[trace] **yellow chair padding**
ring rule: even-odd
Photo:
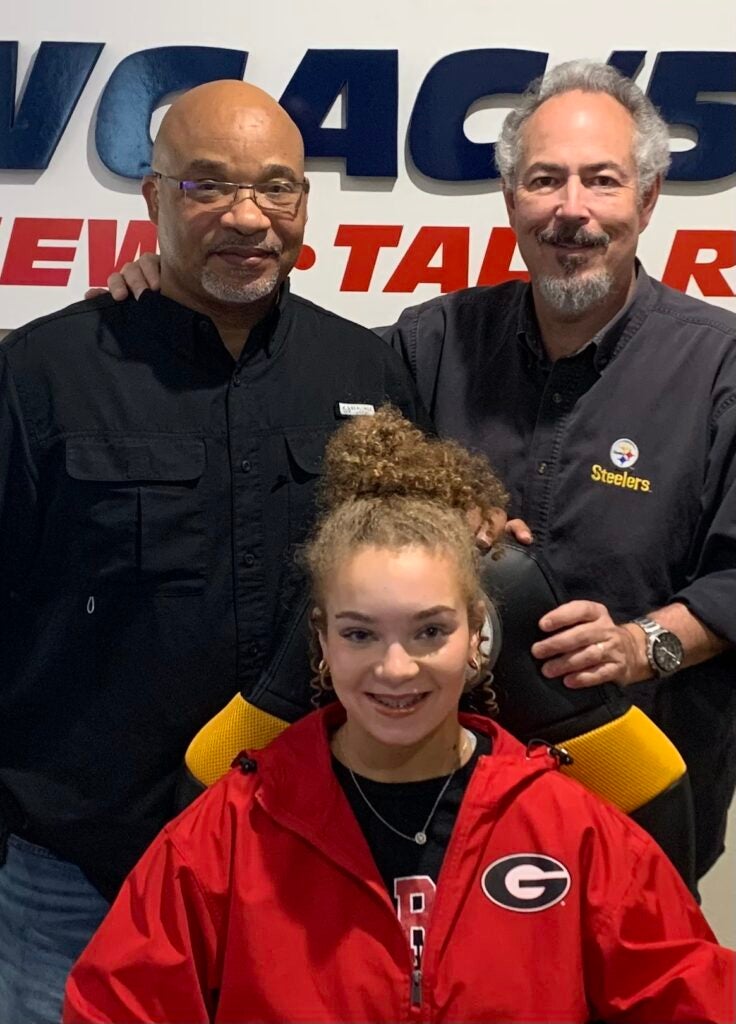
[[[679,780],[687,772],[685,763],[672,741],[638,708],[632,707],[619,718],[587,733],[560,743],[573,757],[573,764],[562,768],[564,773],[574,778],[592,791],[608,800],[627,813],[637,810]]]
[[[640,808],[680,779],[686,773],[686,765],[676,748],[660,729],[638,708],[632,706],[621,717],[589,732],[560,743],[573,756],[573,764],[563,767],[562,771],[628,813]],[[210,786],[225,774],[240,751],[261,749],[288,727],[288,723],[257,708],[238,694],[195,735],[186,753],[186,765],[193,776],[204,785]]]
[[[185,757],[187,767],[196,780],[207,786],[212,785],[228,771],[234,758],[244,749],[252,750],[261,749],[288,727],[288,723],[257,708],[248,702],[239,693],[195,735],[188,748]]]

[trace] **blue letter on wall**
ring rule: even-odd
[[[464,134],[464,124],[469,107],[479,99],[498,94],[517,94],[523,92],[532,79],[543,73],[549,54],[535,51],[504,49],[480,49],[451,54],[443,58],[431,68],[420,89],[412,113],[409,131],[409,148],[417,169],[431,178],[448,181],[466,181],[491,179],[498,176],[493,161],[494,143],[473,143]]]
[[[168,46],[140,51],[128,56],[115,68],[102,95],[97,114],[95,141],[100,159],[110,171],[123,177],[140,178],[149,170],[151,154],[150,121],[155,108],[167,95],[192,88],[209,81],[242,78],[247,59],[247,52],[221,48],[197,46]]]
[[[613,51],[608,59],[607,64],[611,66],[630,79],[635,80],[642,68],[646,57],[646,51]]]
[[[673,153],[668,179],[675,181],[708,181],[726,177],[736,171],[736,106],[733,101],[736,96],[736,52],[691,52],[660,52],[653,70],[648,91],[649,97],[670,125],[684,124],[696,130],[698,138],[694,148],[683,152]],[[730,94],[731,102],[726,99],[700,99],[698,94],[706,92]]]
[[[0,169],[46,169],[104,45],[100,43],[41,42],[17,114],[15,110],[18,43],[14,42],[0,42]]]
[[[304,138],[306,155],[310,157],[343,157],[347,174],[357,176],[397,176],[397,164],[398,50],[319,50],[309,49],[305,55],[281,98],[282,103],[299,127]],[[345,128],[324,128],[322,123],[341,92],[343,96]]]

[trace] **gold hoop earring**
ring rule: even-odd
[[[480,658],[473,656],[468,659],[467,663],[472,674],[466,675],[466,685],[471,688],[478,684],[481,680],[483,676]]]
[[[318,664],[317,671],[320,687],[324,690],[331,690],[333,689],[329,666],[323,657]]]

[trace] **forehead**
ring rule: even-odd
[[[412,546],[397,550],[369,547],[363,548],[339,561],[327,582],[326,597],[329,604],[341,604],[347,601],[357,610],[363,610],[367,607],[389,611],[394,608],[398,611],[426,608],[439,604],[458,606],[462,603],[462,589],[459,568],[451,552]]]
[[[209,165],[240,177],[246,172],[256,174],[262,167],[277,166],[289,167],[297,177],[303,175],[303,156],[301,142],[298,133],[288,121],[260,108],[228,106],[224,109],[215,109],[180,120],[173,125],[166,141],[166,148],[175,162],[177,171],[183,172],[196,162]]]
[[[596,164],[610,160],[620,164],[632,163],[633,159],[634,121],[628,111],[615,98],[603,93],[588,93],[575,91],[555,96],[545,101],[523,125],[521,136],[522,146],[522,166],[540,162],[556,163],[567,166]]]

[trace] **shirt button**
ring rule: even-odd
[[[248,650],[249,655],[254,658],[258,657],[261,653],[258,644],[253,643],[249,645]]]
[[[209,332],[211,328],[210,322],[206,320],[198,320],[198,326],[199,330],[205,333]]]
[[[236,387],[240,386],[241,382],[241,380],[240,376],[236,373],[233,377],[232,379],[232,383],[234,387]]]
[[[538,464],[537,470],[538,474],[543,475],[546,473],[547,467],[547,463],[543,461]]]
[[[244,473],[249,473],[252,467],[250,460],[244,459],[241,463],[241,468]]]
[[[248,568],[252,567],[255,563],[255,557],[250,551],[243,557],[243,564]]]
[[[554,403],[559,405],[563,400],[563,395],[559,392],[555,392],[552,396],[552,400]]]

